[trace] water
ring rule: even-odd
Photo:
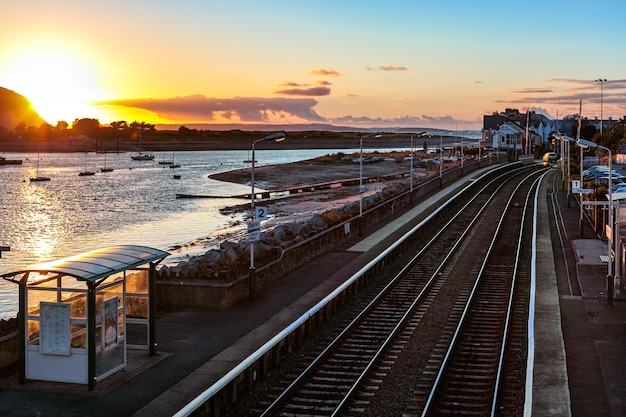
[[[155,161],[133,161],[128,153],[106,154],[106,166],[115,170],[107,173],[98,172],[93,176],[77,176],[83,170],[98,171],[105,163],[105,154],[55,153],[51,154],[15,153],[3,154],[8,159],[23,159],[22,166],[0,166],[0,246],[10,246],[11,251],[2,253],[0,261],[0,274],[16,271],[46,261],[54,260],[111,245],[136,244],[167,250],[176,245],[182,245],[229,226],[235,219],[218,213],[221,207],[243,203],[241,199],[177,199],[176,194],[205,194],[226,196],[249,193],[249,186],[221,182],[209,179],[207,175],[234,169],[249,167],[244,161],[251,158],[248,151],[208,151],[155,154]],[[337,152],[336,150],[283,150],[279,151],[255,150],[257,166],[288,163]],[[18,309],[17,285],[0,278],[0,320],[15,317]],[[36,175],[38,157],[39,161],[39,175],[52,178],[49,182],[29,182],[28,178]],[[174,169],[158,164],[159,160],[173,158],[182,167]],[[182,179],[173,179],[174,174],[180,175]],[[176,259],[168,256],[166,263]],[[343,150],[348,154],[356,150]]]

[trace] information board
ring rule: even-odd
[[[247,222],[247,227],[249,242],[253,243],[259,241],[260,239],[260,220],[252,220]]]
[[[40,352],[43,354],[66,355],[70,355],[70,303],[40,302]]]

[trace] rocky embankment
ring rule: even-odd
[[[358,182],[353,186],[327,188],[256,202],[265,206],[279,217],[268,224],[262,232],[260,241],[255,244],[255,257],[259,266],[275,260],[283,250],[314,236],[333,226],[358,215]],[[282,165],[260,167],[255,169],[255,184],[268,191],[274,191],[301,186],[359,178],[359,163],[354,161],[354,157],[339,154],[331,156]],[[159,270],[160,279],[173,279],[186,281],[201,280],[227,281],[236,279],[248,273],[250,245],[246,238],[237,241],[225,240],[219,243],[219,248],[212,249],[201,255],[192,257],[174,266],[165,266]],[[402,155],[379,157],[364,165],[364,178],[373,178],[364,197],[364,205],[368,205],[406,189],[406,180],[401,173],[408,171],[408,163]],[[250,182],[250,169],[240,169],[212,175],[212,179],[244,184]],[[228,213],[244,213],[251,207],[249,203],[223,209]],[[379,182],[378,178],[394,178]]]

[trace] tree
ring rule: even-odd
[[[97,137],[100,129],[100,124],[98,119],[82,118],[84,119],[76,119],[72,124],[72,131],[77,134],[81,135],[80,134],[95,138]]]
[[[55,127],[56,130],[60,131],[64,131],[68,129],[69,125],[66,121],[60,120],[62,121],[58,121]]]
[[[42,139],[50,139],[53,135],[53,126],[47,123],[42,123],[39,128],[37,134],[38,137]]]

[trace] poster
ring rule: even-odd
[[[40,352],[43,354],[66,355],[70,355],[70,303],[40,302]]]
[[[117,344],[118,332],[118,322],[117,318],[118,302],[118,298],[119,297],[115,296],[104,301],[103,315],[104,331],[104,344],[105,349],[113,346]]]

